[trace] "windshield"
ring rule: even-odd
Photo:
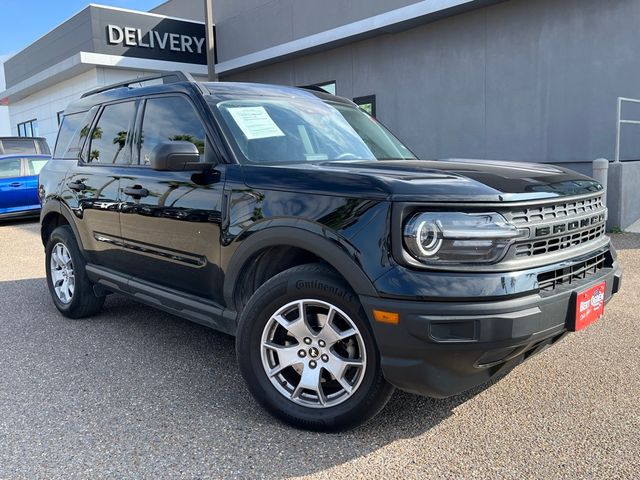
[[[226,100],[218,102],[210,101],[235,145],[236,152],[243,162],[265,164],[297,163],[307,161],[342,160],[374,160],[415,159],[414,154],[372,117],[358,108],[334,102],[324,102],[315,98],[260,98]]]

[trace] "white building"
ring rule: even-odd
[[[101,86],[161,71],[181,70],[190,73],[197,78],[206,79],[207,70],[206,58],[205,26],[203,22],[150,13],[91,4],[4,62],[6,89],[0,93],[0,105],[8,105],[11,135],[45,137],[52,148],[54,144],[60,119],[67,104],[85,92]],[[0,133],[2,121],[0,111]]]
[[[10,121],[9,116],[9,111],[8,107],[0,104],[0,136],[7,136],[11,135]],[[5,90],[5,85],[3,63],[10,56],[0,56],[0,91]]]

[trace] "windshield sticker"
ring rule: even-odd
[[[227,109],[248,140],[284,136],[284,134],[262,106],[256,107],[231,107]]]

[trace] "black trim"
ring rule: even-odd
[[[260,250],[270,247],[294,247],[304,249],[317,256],[329,264],[344,277],[357,294],[363,295],[376,296],[377,292],[372,282],[365,274],[360,266],[342,249],[340,245],[314,233],[304,230],[302,226],[296,227],[270,227],[252,234],[247,238],[243,239],[231,260],[226,270],[223,292],[226,305],[233,305],[234,290],[237,282],[247,261]]]
[[[161,259],[170,259],[176,262],[192,267],[205,267],[207,263],[206,257],[202,256],[192,255],[187,252],[183,252],[170,249],[162,248],[141,242],[137,242],[120,237],[116,237],[99,232],[94,232],[93,236],[96,241],[113,245],[151,256]]]
[[[156,286],[150,283],[131,276],[124,275],[116,271],[92,264],[86,264],[86,271],[90,280],[108,291],[120,293],[140,302],[197,323],[234,336],[237,328],[237,317],[236,313],[216,303],[204,298],[188,294],[169,288]]]
[[[381,356],[381,364],[386,379],[399,388],[411,392],[438,398],[451,396],[484,383],[499,373],[562,338],[575,316],[574,294],[606,280],[605,302],[608,302],[621,286],[622,271],[615,265],[585,280],[576,282],[572,289],[547,296],[534,294],[507,300],[488,301],[484,298],[465,302],[413,301],[360,296],[361,302],[369,318]],[[376,323],[373,313],[374,309],[399,313],[399,324]]]

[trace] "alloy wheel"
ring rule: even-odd
[[[51,252],[50,266],[51,274],[51,280],[53,284],[54,290],[58,300],[64,304],[69,304],[72,300],[75,288],[75,276],[71,256],[66,246],[62,243],[56,243]]]
[[[325,408],[337,405],[347,400],[357,391],[366,371],[366,353],[363,338],[355,323],[346,313],[334,305],[324,301],[313,299],[304,299],[289,303],[276,311],[266,323],[261,340],[261,358],[265,373],[275,388],[286,398],[297,404],[313,408]]]

